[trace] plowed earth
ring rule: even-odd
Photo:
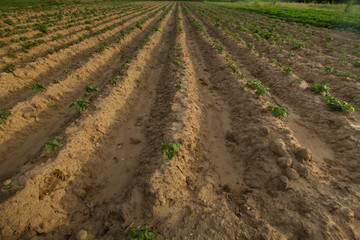
[[[358,111],[360,105],[358,79],[339,80],[334,73],[323,74],[323,66],[340,57],[333,52],[312,58],[317,46],[298,50],[293,58],[286,57],[289,49],[284,43],[284,52],[277,52],[271,44],[254,40],[251,35],[238,31],[243,41],[238,41],[213,24],[211,11],[205,13],[203,9],[218,10],[220,16],[227,15],[245,19],[257,18],[261,25],[266,23],[262,16],[196,4],[154,2],[134,10],[137,5],[125,5],[134,12],[116,20],[110,17],[103,20],[116,25],[110,30],[48,55],[42,55],[33,48],[37,60],[25,64],[12,73],[0,73],[1,109],[9,109],[11,114],[4,124],[0,124],[0,180],[5,183],[0,193],[0,239],[122,239],[125,233],[133,227],[147,225],[163,239],[360,239],[360,121]],[[314,83],[329,84],[332,94],[355,105],[355,113],[329,112],[322,98],[310,90]],[[259,97],[244,84],[255,77],[270,88],[271,96]],[[181,144],[170,162],[161,150],[161,144],[170,141]],[[270,104],[277,104],[288,108],[289,116],[284,118],[274,117],[266,107]],[[54,153],[40,149],[48,140],[60,135],[63,146],[56,147]],[[68,106],[76,99],[88,99],[91,105],[81,113]],[[274,57],[284,66],[293,66],[294,72],[287,76],[279,65],[268,61]],[[84,88],[90,84],[99,87],[101,93],[87,93]],[[45,84],[46,90],[32,91],[31,85],[38,82]],[[360,72],[352,64],[337,65],[355,73]],[[347,39],[343,32],[331,30],[336,39]],[[214,40],[226,48],[221,54],[216,48]],[[328,34],[329,30],[317,28],[316,35]],[[236,72],[228,67],[230,59],[238,68]],[[251,41],[255,43],[256,49],[249,49],[246,44]],[[98,50],[102,43],[109,43],[103,51]],[[347,42],[360,37],[352,33]],[[203,25],[204,31],[197,30],[196,23]],[[299,77],[305,78],[302,83],[294,82]],[[260,57],[258,52],[266,52],[265,57]],[[53,83],[53,78],[59,78],[59,83]],[[245,74],[246,78],[240,78],[239,73]],[[122,25],[114,24],[126,19]],[[142,20],[141,28],[135,25]],[[277,24],[289,24],[279,20]],[[174,64],[177,59],[181,65]]]

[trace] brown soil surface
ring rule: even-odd
[[[315,61],[311,56],[312,48],[301,49],[290,60],[286,55],[291,50],[285,48],[282,53],[266,42],[256,42],[252,36],[229,26],[230,33],[237,32],[244,41],[239,41],[221,29],[198,11],[212,7],[182,3],[149,3],[151,11],[135,16],[143,10],[128,16],[125,24],[40,59],[13,72],[0,74],[0,93],[1,109],[8,108],[12,114],[0,127],[0,180],[5,183],[0,192],[0,239],[123,239],[126,232],[135,227],[147,225],[163,239],[360,239],[360,142],[359,89],[356,81],[339,81],[334,73],[322,74],[317,70],[339,56],[325,53],[323,58],[317,56]],[[328,111],[322,96],[310,91],[313,83],[327,83],[331,88],[332,94],[355,105],[355,114]],[[259,97],[244,84],[256,77],[270,88],[271,95]],[[290,116],[284,118],[274,117],[267,108],[270,103],[286,107]],[[61,135],[61,145],[52,152],[40,149],[48,139]],[[161,148],[163,143],[175,142],[179,144],[172,159],[168,160]],[[69,106],[75,99],[88,99],[90,104],[87,110],[80,113]],[[42,82],[48,87],[41,91],[31,90],[31,83]],[[100,88],[100,94],[86,92],[84,88],[90,84]],[[256,18],[261,23],[267,20],[261,16],[244,13],[244,19]],[[288,75],[283,72],[284,66],[291,66],[296,70]],[[95,50],[105,42],[109,45],[101,52]],[[336,40],[343,33],[331,30]],[[255,42],[256,49],[247,48],[249,42]],[[195,21],[204,27],[204,31],[197,30]],[[282,65],[270,62],[269,58],[276,58]],[[223,16],[238,13],[224,10]],[[298,83],[293,80],[303,76],[304,82]],[[217,44],[224,46],[224,51],[218,52]],[[120,30],[129,32],[119,39]],[[312,30],[320,35],[326,30]],[[52,83],[53,78],[60,78],[59,83]],[[135,25],[144,18],[140,28]],[[158,10],[152,18],[145,18]],[[233,72],[231,64],[238,67]],[[89,59],[88,51],[94,52]]]

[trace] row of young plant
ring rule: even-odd
[[[64,49],[76,44],[78,44],[83,41],[87,39],[92,38],[114,29],[125,24],[128,20],[122,20],[119,22],[114,23],[110,26],[104,27],[96,31],[91,31],[82,35],[76,39],[68,42],[62,43],[60,41],[60,45],[54,49],[47,49],[43,54],[42,52],[38,53],[38,57],[46,57],[46,56],[62,49]],[[2,71],[6,72],[10,72],[14,71],[17,67],[13,60],[12,62],[6,64],[2,67]],[[27,52],[33,47],[37,46],[39,44],[33,42],[29,44],[24,43],[27,45],[22,47],[22,51],[26,51]],[[158,8],[156,5],[155,7],[148,9],[137,14],[131,17],[135,18],[139,16],[142,16],[144,13],[153,11],[154,9]],[[24,64],[30,62],[34,61],[36,58],[30,58],[29,61],[24,61],[22,56],[22,58],[20,58],[20,62],[24,68]],[[8,53],[14,58],[18,57],[17,56],[15,52]],[[163,7],[154,12],[157,12],[164,9],[166,7]]]
[[[291,22],[297,22],[301,23],[308,24],[320,27],[338,29],[346,29],[353,32],[360,33],[360,26],[357,24],[360,18],[358,14],[345,13],[340,11],[327,10],[294,8],[286,7],[274,8],[255,6],[248,6],[244,7],[240,6],[235,7],[230,5],[226,6],[222,4],[221,6],[232,9],[258,13],[262,14],[267,15],[272,18],[276,18]]]
[[[166,6],[150,14],[142,20],[137,22],[126,31],[121,31],[118,37],[116,43],[121,44],[122,39],[123,39],[137,28],[143,30],[142,24],[143,24],[150,19],[156,16],[160,11],[164,11],[164,13],[159,19],[154,28],[148,36],[144,38],[142,43],[139,45],[138,50],[134,52],[127,60],[126,63],[122,64],[118,71],[118,75],[113,77],[110,81],[111,84],[115,84],[118,79],[122,76],[126,76],[126,72],[129,67],[129,65],[132,61],[137,55],[139,49],[142,49],[146,43],[150,40],[150,37],[153,32],[158,31],[160,23],[166,16],[173,6],[172,4],[170,7],[166,9]],[[75,107],[80,112],[84,112],[89,106],[91,102],[87,99],[75,99],[69,107]],[[6,123],[6,121],[11,114],[11,112],[9,109],[0,110],[0,119],[1,123]],[[94,93],[99,94],[101,89],[99,86],[95,86],[91,84],[86,86],[84,90],[89,93]],[[47,86],[39,82],[32,85],[32,89],[36,91],[41,91],[46,90]],[[108,43],[102,43],[98,48],[97,52],[100,53],[110,46]],[[57,84],[60,82],[58,78],[53,79],[53,84]],[[70,70],[66,69],[65,68],[64,72],[66,75],[70,74]],[[95,95],[91,98],[94,99]],[[102,88],[107,84],[105,84]]]
[[[20,36],[17,38],[11,38],[9,41],[13,43],[21,42],[29,40],[35,41],[39,38],[45,36],[45,41],[55,41],[61,38],[69,36],[83,32],[85,32],[85,30],[89,31],[94,28],[104,24],[118,19],[123,17],[133,12],[140,11],[143,7],[137,7],[133,8],[127,8],[109,15],[84,21],[74,22],[65,26],[51,29],[50,30],[46,24],[42,24],[40,29],[40,25],[33,29],[41,31],[35,34],[30,32],[26,35]],[[76,27],[76,29],[68,30],[73,27]],[[8,46],[13,48],[9,42]],[[53,35],[49,36],[51,32]],[[84,28],[83,25],[87,25]]]
[[[82,127],[79,131],[72,132],[69,136],[66,136],[67,140],[66,144],[71,145],[58,152],[57,151],[62,145],[63,138],[59,137],[55,137],[48,141],[46,143],[43,147],[44,150],[56,152],[56,156],[49,155],[54,158],[46,163],[52,168],[52,166],[58,166],[59,161],[64,163],[64,161],[73,166],[67,173],[73,175],[77,173],[85,163],[77,158],[77,153],[74,154],[75,156],[69,158],[69,148],[71,150],[74,143],[82,139],[90,144],[96,145],[90,137],[99,122],[105,129],[110,130],[114,121],[108,121],[107,116],[112,116],[116,114],[117,118],[124,119],[120,113],[128,105],[127,100],[122,100],[129,98],[136,88],[137,83],[136,79],[141,76],[141,72],[134,68],[132,70],[132,76],[137,76],[134,78],[124,79],[128,84],[126,88],[122,86],[118,86],[107,95],[102,98],[96,109],[91,109],[92,113],[85,116],[81,119]],[[147,226],[131,229],[126,235],[134,239],[138,239],[142,237],[141,239],[155,239],[156,235],[149,230]],[[155,21],[150,25],[153,26],[145,31],[151,30],[150,39],[155,32],[157,36],[162,33],[165,28],[164,19],[168,19],[168,14],[174,6],[172,4],[159,19],[159,21]],[[160,40],[160,38],[154,38],[154,44],[150,46],[146,51],[138,52],[141,54],[141,58],[150,58],[151,54],[149,52],[153,51]],[[38,177],[46,177],[49,173],[46,169],[42,168],[37,174]],[[30,188],[34,187],[34,184],[25,184],[26,190],[22,189],[18,191],[26,192]],[[89,151],[85,151],[84,145],[83,145],[76,149],[84,152],[84,154],[90,155]],[[30,177],[23,180],[27,182],[33,182],[33,178]],[[109,103],[114,103],[114,101],[120,103],[109,107]],[[12,199],[18,199],[19,194],[15,194]],[[11,183],[6,187],[11,191]],[[12,205],[13,201],[8,201],[6,204]],[[29,196],[28,200],[31,205],[32,203]],[[75,161],[79,161],[79,164],[74,164]],[[69,181],[63,184],[71,184]],[[97,133],[96,139],[100,138]],[[61,167],[59,171],[63,171]],[[20,229],[26,231],[19,226]]]
[[[356,75],[347,71],[334,71],[334,67],[329,65],[325,65],[324,67],[323,65],[323,70],[318,72],[319,77],[320,77],[325,73],[323,72],[329,73],[333,73],[335,77],[336,76],[340,76],[345,79],[347,80],[351,78],[356,78]],[[242,42],[245,45],[250,49],[254,49],[254,50],[258,55],[260,57],[264,57],[265,53],[263,52],[259,52],[255,50],[255,43],[251,42],[247,43],[240,37],[238,33],[234,33],[230,32],[227,28],[222,28],[223,31],[234,38],[238,41]],[[261,46],[257,49],[262,49],[259,51],[264,51],[268,53],[273,54],[273,51],[269,50],[267,45],[264,45],[263,42],[259,41],[257,45]],[[217,27],[219,27],[219,24],[215,18],[212,18],[203,13],[199,13],[201,15],[210,21]],[[284,67],[283,70],[285,73],[290,74],[295,70],[291,67],[292,61],[289,61],[290,65],[291,66]],[[305,61],[306,64],[308,61],[295,56],[294,51],[289,51],[288,54],[289,58],[295,57],[293,58],[297,59],[296,58],[301,61]],[[276,63],[280,68],[282,64],[280,61],[275,58],[271,58],[271,56],[268,57],[269,62]],[[294,81],[299,82],[303,81],[303,78],[298,78]],[[301,74],[306,74],[306,72],[301,72],[298,74],[303,75]],[[356,61],[353,65],[358,66]],[[243,35],[242,35],[242,37],[247,37]],[[279,50],[283,51],[285,50],[281,49]],[[286,62],[289,59],[285,59]]]
[[[56,32],[54,32],[55,34],[51,36],[47,34],[48,32],[46,28],[43,29],[43,32],[33,34],[33,37],[27,36],[21,36],[18,38],[14,38],[10,39],[10,41],[15,43],[20,42],[24,42],[17,45],[20,47],[9,45],[8,45],[10,49],[8,53],[0,56],[1,57],[7,56],[11,58],[17,58],[16,53],[20,51],[27,53],[29,52],[30,48],[32,48],[40,44],[44,43],[48,43],[77,34],[78,33],[85,32],[88,36],[87,32],[91,31],[92,27],[90,26],[86,26],[85,28],[81,28],[81,26],[79,26],[80,30],[76,31],[69,32],[68,34],[65,34],[64,31]],[[104,21],[98,24],[104,24],[108,21],[115,20],[123,17],[127,15],[122,15],[124,16],[119,15],[119,16],[109,19],[111,20]],[[43,37],[44,35],[48,35],[43,39],[38,39],[39,37]],[[86,21],[88,25],[89,23],[90,25],[91,21]]]
[[[184,65],[183,52],[182,45],[180,40],[181,36],[179,35],[183,34],[182,21],[179,3],[176,8],[176,35],[177,33],[175,51],[174,55],[175,59],[172,63],[173,63],[176,71],[184,71]],[[134,228],[125,233],[125,238],[130,239],[143,239],[154,240],[157,238],[157,234],[154,232],[150,232],[150,228],[146,225],[144,226],[139,226],[136,228]],[[180,144],[174,140],[169,140],[161,144],[161,150],[165,156],[168,161],[172,160],[175,156],[180,147]],[[182,89],[181,79],[178,79],[178,83],[174,87],[179,90]],[[183,103],[186,100],[182,99]],[[184,109],[180,110],[181,111]]]
[[[68,74],[87,65],[94,53],[98,52],[104,49],[108,46],[120,40],[127,34],[133,31],[136,27],[135,21],[141,19],[139,17],[125,24],[126,28],[115,29],[109,33],[107,38],[97,39],[79,47],[74,46],[67,49],[58,57],[54,55],[49,56],[49,62],[53,64],[51,68],[55,68],[55,76],[53,72],[49,72],[50,68],[43,73],[39,72],[36,68],[27,68],[19,69],[15,75],[4,73],[2,82],[4,86],[2,97],[2,101],[9,102],[9,104],[6,104],[6,108],[11,108],[16,103],[9,94],[7,94],[6,90],[10,90],[19,94],[23,100],[27,98],[34,93],[23,88],[25,87],[23,86],[36,82],[40,80],[42,84],[47,84],[52,82],[56,83],[68,78]],[[12,79],[22,73],[22,71],[27,71],[32,77],[32,79],[14,78],[18,81],[11,85],[8,84],[6,79]],[[75,51],[78,53],[69,59],[68,56],[68,52],[72,53]],[[150,12],[147,17],[153,17],[158,11],[156,12]],[[81,60],[73,64],[71,59],[77,59],[81,58]],[[40,63],[45,62],[47,59],[41,59]],[[140,22],[146,20],[144,16]],[[158,9],[159,11],[164,10],[164,8]],[[52,62],[56,57],[57,61]],[[61,64],[61,62],[65,62],[67,64]],[[60,65],[62,66],[63,70],[60,69]],[[129,25],[133,23],[133,26]],[[119,36],[117,38],[115,34]]]
[[[228,68],[230,68],[233,72],[233,73],[238,75],[239,80],[243,81],[246,77],[246,75],[240,71],[238,67],[235,64],[232,58],[232,54],[226,53],[226,47],[221,44],[219,40],[215,39],[213,41],[214,45],[214,49],[215,47],[221,55],[225,57],[225,60]],[[255,90],[255,94],[259,97],[266,95],[270,96],[269,88],[264,85],[259,79],[248,80],[245,86]],[[211,39],[210,35],[207,32],[202,24],[192,14],[186,6],[185,11],[190,17],[193,21],[195,28],[203,33],[205,37]],[[279,117],[286,117],[288,114],[287,110],[283,107],[275,104],[271,104],[267,106],[272,112],[273,115]]]
[[[288,23],[277,19],[272,19],[265,16],[257,15],[254,14],[250,15],[242,11],[230,10],[223,8],[221,9],[214,7],[207,6],[202,4],[201,7],[211,10],[229,17],[227,21],[233,21],[232,24],[241,25],[246,29],[259,34],[266,39],[274,35],[276,41],[280,40],[285,42],[296,41],[303,42],[306,46],[308,48],[320,53],[324,51],[331,55],[337,51],[343,54],[358,56],[359,52],[360,43],[355,41],[358,39],[349,37],[344,40],[345,35],[340,36],[317,29],[308,24],[303,25],[298,23],[292,22]],[[337,40],[338,36],[340,40]],[[355,52],[353,50],[355,46]]]
[[[35,56],[40,56],[45,56],[59,50],[63,49],[80,42],[91,37],[93,37],[105,32],[113,29],[119,26],[122,26],[126,21],[125,17],[137,12],[142,9],[138,9],[131,12],[129,12],[116,18],[117,19],[123,19],[123,20],[115,22],[108,26],[103,27],[98,29],[92,29],[84,30],[82,35],[78,36],[74,35],[74,37],[69,37],[67,38],[61,34],[52,37],[52,40],[46,42],[43,40],[28,41],[21,44],[18,50],[14,50],[6,54],[9,58],[14,59],[10,62],[14,62],[15,58],[17,58],[17,54],[20,52],[28,53],[30,49],[35,47],[42,43],[50,45],[52,48],[47,49],[43,52],[39,52],[35,51],[35,55],[29,58],[28,61],[32,61],[37,58]],[[143,15],[146,11],[151,11],[156,8],[156,6],[149,9],[146,9],[135,15],[131,17],[133,18]],[[28,55],[22,54],[22,57],[17,61],[22,63],[26,62],[23,58]],[[51,43],[51,41],[56,41],[55,43]],[[60,42],[58,39],[62,39]]]
[[[87,22],[97,22],[118,14],[124,10],[133,8],[138,6],[130,5],[110,7],[112,8],[92,9],[87,11],[79,10],[72,11],[68,13],[64,12],[63,9],[58,10],[58,12],[50,14],[46,14],[36,15],[30,16],[26,19],[21,20],[20,17],[24,18],[24,13],[17,13],[16,15],[12,15],[12,18],[18,21],[13,20],[6,14],[2,14],[2,25],[0,21],[0,28],[5,27],[2,29],[0,29],[0,38],[7,37],[18,34],[22,34],[27,33],[32,31],[30,30],[38,30],[41,32],[50,32],[55,31],[61,29],[68,29],[72,27],[77,26],[80,24],[87,24]],[[29,15],[29,11],[25,14]]]
[[[268,40],[272,39],[274,36],[278,39],[283,40],[279,42],[287,43],[291,43],[290,47],[287,47],[288,51],[287,53],[288,57],[293,57],[297,54],[299,54],[298,50],[305,48],[305,43],[295,40],[281,38],[278,34],[274,34],[267,31],[262,31],[257,28],[250,30],[246,28],[241,25],[236,26],[234,22],[228,19],[229,14],[223,16],[215,11],[210,12],[205,10],[202,8],[194,7],[194,9],[198,10],[200,15],[215,23],[215,26],[222,28],[227,34],[231,35],[241,41],[243,39],[239,37],[239,33],[235,32],[231,33],[228,29],[228,27],[234,29],[239,29],[245,33],[240,35],[249,41],[253,41],[257,42],[262,46],[260,51],[265,51],[269,53],[273,52],[269,50],[273,48],[266,44]],[[336,76],[341,76],[347,78],[356,78],[356,74],[349,72],[360,72],[360,61],[354,61],[352,65],[349,64],[345,66],[338,64],[340,60],[343,63],[348,61],[350,59],[347,57],[343,57],[339,59],[331,59],[333,61],[327,60],[334,63],[338,66],[347,69],[344,71],[336,71]],[[275,46],[281,53],[284,52],[284,46],[290,46],[287,44],[280,44],[276,46],[276,42],[273,40],[268,43]],[[309,54],[308,52],[300,53],[300,58],[304,58],[308,58]],[[256,46],[252,42],[251,45]],[[334,67],[330,65],[326,66]],[[306,59],[307,63],[308,59]]]
[[[325,101],[327,105],[330,110],[335,110],[344,112],[351,111],[355,110],[354,106],[340,99],[331,96],[328,91],[325,96]],[[257,96],[270,95],[269,90],[271,90],[260,81],[256,79],[253,80],[249,81],[244,86],[254,89]],[[246,76],[242,73],[239,72],[239,68],[236,66],[231,58],[233,56],[230,54],[226,54],[226,58],[227,65],[233,72],[238,74],[239,79],[244,79]],[[287,110],[283,107],[271,104],[267,107],[272,110],[273,115],[278,116],[282,116],[284,117],[288,115]],[[191,15],[194,21],[195,27],[199,30],[203,31],[206,37],[210,37],[208,33],[203,29],[205,29],[197,19],[191,14],[189,10],[185,11]],[[225,52],[226,47],[221,44],[218,40],[214,40],[214,47],[218,49],[219,53]],[[286,67],[282,70],[287,74],[290,74],[294,70],[290,67]],[[316,93],[316,89],[320,88],[324,85],[327,90],[331,89],[325,85],[320,84],[316,84],[313,88]],[[248,46],[250,49],[253,47],[248,44]]]

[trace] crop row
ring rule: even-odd
[[[3,68],[4,71],[10,71],[15,68],[9,69],[4,67],[7,65],[14,64],[19,63],[23,66],[27,62],[36,60],[37,57],[44,56],[68,47],[79,43],[85,40],[96,36],[116,28],[122,25],[132,18],[140,16],[147,11],[152,11],[154,7],[142,11],[139,9],[133,12],[129,12],[120,16],[116,17],[110,24],[106,25],[103,23],[96,28],[86,29],[76,33],[63,35],[61,34],[56,35],[56,39],[53,39],[48,41],[42,40],[40,43],[38,40],[34,41],[27,41],[23,43],[19,46],[18,50],[14,50],[6,54],[7,58],[3,60],[10,62],[5,64]],[[130,15],[130,18],[125,18]],[[122,21],[116,20],[118,19]]]
[[[54,189],[46,184],[47,177],[56,174],[71,176],[71,178],[56,179],[56,184],[72,189],[74,182],[78,180],[73,176],[82,171],[88,161],[92,162],[93,158],[99,149],[99,142],[111,142],[111,147],[117,147],[117,143],[108,140],[119,137],[117,131],[123,122],[127,120],[126,116],[132,109],[132,105],[137,98],[137,93],[145,86],[153,87],[146,81],[141,81],[142,77],[150,77],[149,66],[141,66],[144,61],[149,62],[154,52],[163,40],[164,31],[170,18],[169,14],[172,9],[173,5],[165,10],[158,18],[151,22],[138,23],[136,29],[128,36],[124,36],[116,46],[110,46],[98,56],[111,54],[118,57],[120,48],[125,52],[127,48],[126,43],[133,44],[135,33],[145,33],[135,41],[136,48],[132,47],[132,58],[126,59],[128,64],[127,73],[123,75],[115,73],[114,85],[100,92],[97,100],[91,103],[87,111],[82,113],[78,121],[68,126],[61,132],[65,134],[64,138],[55,137],[45,143],[45,156],[50,158],[45,161],[48,169],[39,169],[34,178],[29,175],[16,179],[13,183],[14,189],[19,184],[28,183],[25,191],[21,190],[1,207],[5,211],[1,211],[4,217],[8,214],[5,210],[4,205],[12,206],[16,199],[20,200],[24,212],[32,211],[24,205],[33,206],[43,203],[48,195],[52,196]],[[42,219],[62,219],[66,217],[59,211],[60,203],[52,203],[43,207],[49,212],[31,217],[30,216],[22,222],[16,221],[16,217],[9,219],[6,225],[1,224],[2,236],[10,236],[23,233],[31,221],[31,231],[40,231],[35,225]],[[40,188],[34,185],[41,186],[41,190],[35,195],[29,196],[32,201],[23,201],[22,195]],[[73,202],[77,203],[78,209],[88,208],[81,201],[81,199],[73,198]],[[157,61],[161,62],[163,56],[157,54]],[[103,149],[109,153],[109,145],[105,145]],[[15,233],[9,226],[16,228],[20,231]],[[106,78],[115,72],[111,71],[106,73]],[[80,140],[83,144],[74,148]],[[115,67],[119,61],[112,61]],[[68,162],[67,166],[58,163]],[[161,79],[167,80],[163,73]],[[56,151],[49,154],[48,149]],[[99,163],[101,158],[93,159]],[[41,178],[40,183],[33,180]],[[55,172],[51,170],[54,166],[57,170]],[[120,170],[117,166],[111,170]],[[60,222],[52,221],[56,226]],[[96,213],[102,209],[95,208]],[[163,82],[159,88],[163,90]],[[127,174],[124,169],[122,174]],[[84,215],[79,212],[80,215],[74,214],[78,216]],[[126,181],[130,185],[131,181]]]
[[[231,27],[221,27],[222,25],[218,18],[212,17],[200,11],[200,15],[213,22],[214,25],[236,40],[249,48],[249,50],[253,50],[257,53],[259,57],[267,59],[270,63],[274,63],[277,67],[282,69],[285,73],[293,75],[296,74],[295,77],[296,82],[306,81],[324,84],[323,80],[319,81],[324,77],[322,76],[327,76],[325,83],[335,86],[337,89],[337,94],[350,100],[357,104],[358,102],[354,93],[350,95],[348,91],[344,91],[343,85],[345,84],[348,89],[355,84],[350,80],[356,78],[354,72],[358,74],[359,72],[355,66],[348,66],[341,64],[337,64],[336,67],[342,69],[334,71],[334,67],[330,65],[323,65],[313,62],[309,57],[297,55],[297,50],[291,50],[287,52],[284,48],[278,45],[276,47],[266,42],[255,38],[251,35],[247,33],[243,33]],[[305,67],[310,69],[304,71]],[[343,81],[339,82],[339,80],[349,80],[347,81]],[[234,32],[228,31],[233,29]]]

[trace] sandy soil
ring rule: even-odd
[[[287,49],[282,53],[276,52],[273,46],[265,42],[255,42],[252,35],[237,31],[244,41],[239,41],[215,26],[210,15],[200,15],[199,11],[208,7],[182,3],[154,3],[153,9],[139,16],[134,15],[123,25],[48,56],[40,57],[37,63],[0,76],[1,104],[12,111],[6,123],[0,125],[0,179],[4,184],[0,196],[0,235],[2,239],[121,239],[128,230],[139,225],[148,225],[160,239],[360,239],[360,163],[360,128],[358,111],[349,114],[329,111],[320,96],[310,90],[314,83],[325,83],[331,86],[332,93],[360,107],[356,82],[337,81],[335,75],[318,73],[319,68],[326,64],[326,59],[339,57],[329,54],[315,60],[304,49],[291,59],[286,57]],[[271,96],[259,97],[244,84],[255,77],[270,88]],[[161,150],[162,144],[170,141],[180,143],[173,159],[169,161]],[[277,104],[288,108],[289,116],[285,118],[275,118],[267,108],[268,104]],[[47,139],[61,136],[63,146],[55,148],[53,153],[40,149]],[[89,99],[90,107],[81,114],[68,106],[76,99]],[[144,18],[143,29],[135,28],[117,42],[121,30],[128,30]],[[30,86],[40,79],[48,86],[45,90],[36,92]],[[86,93],[85,88],[89,84],[100,87],[100,94]],[[296,71],[289,75],[283,73],[283,66],[293,66]],[[93,51],[105,41],[110,45],[103,52]],[[216,49],[214,39],[227,48],[221,53]],[[202,24],[207,34],[195,28],[195,20]],[[229,60],[239,68],[235,72],[228,67]],[[249,49],[246,44],[254,41],[256,50]],[[275,56],[282,65],[269,62]],[[304,76],[304,81],[300,84],[293,80]],[[60,83],[51,83],[53,78],[61,78]],[[254,16],[244,12],[244,20]],[[342,32],[332,31],[336,39]],[[95,52],[88,60],[87,51]],[[265,57],[260,57],[258,52],[266,52]],[[228,27],[229,31],[236,32],[236,28]],[[239,78],[240,73],[246,74],[246,78]],[[70,74],[63,73],[71,66]],[[318,61],[318,68],[310,68]],[[152,18],[144,19],[156,11]],[[227,11],[228,16],[237,12]]]

